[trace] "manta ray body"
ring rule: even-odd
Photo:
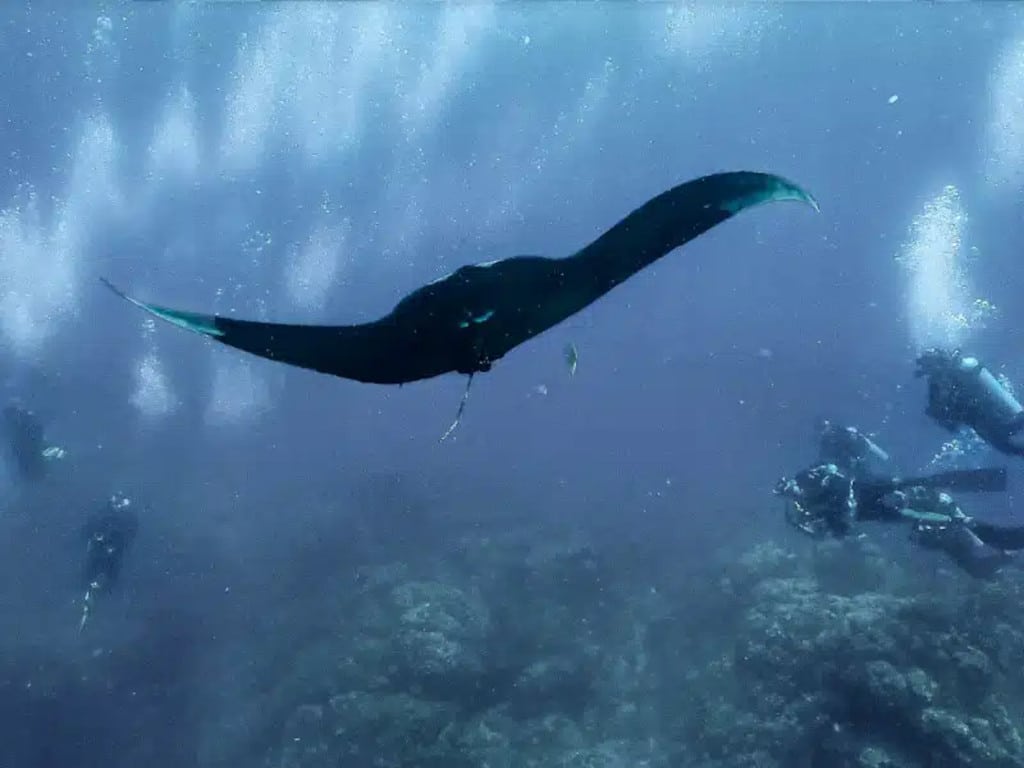
[[[372,322],[353,325],[307,325],[259,322],[179,310],[137,300],[101,277],[112,291],[157,318],[261,357],[355,381],[379,384],[404,384],[454,372],[469,376],[487,371],[509,351],[571,317],[653,262],[744,210],[770,201],[797,200],[819,209],[813,197],[797,185],[774,174],[742,171],[713,174],[683,183],[646,202],[578,252],[565,257],[519,256],[463,267],[406,295],[388,314]]]

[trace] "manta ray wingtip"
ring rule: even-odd
[[[780,175],[768,172],[751,171],[725,172],[718,177],[722,184],[716,193],[721,196],[719,205],[732,216],[741,211],[764,203],[783,201],[796,201],[805,203],[820,213],[820,208],[816,198],[802,186]]]
[[[808,204],[815,212],[820,213],[820,206],[815,196],[810,192],[800,185],[790,180],[783,177],[777,177],[779,184],[779,189],[777,193],[778,199],[785,200],[794,200]]]
[[[223,337],[226,332],[217,325],[219,319],[216,316],[174,309],[144,302],[132,297],[117,287],[104,277],[100,276],[100,281],[118,296],[149,314],[184,329],[210,337]]]
[[[817,213],[821,213],[820,205],[815,197],[809,193],[805,192],[803,200],[805,202]]]
[[[817,213],[821,213],[820,204],[813,194],[803,188],[797,187],[800,195],[799,199],[807,204]]]

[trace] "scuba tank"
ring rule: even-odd
[[[1008,429],[1019,428],[1024,407],[1013,395],[976,357],[964,356],[958,361],[957,369],[966,381],[972,381],[969,377],[973,375],[973,398],[986,414],[986,421],[1004,426]]]
[[[816,423],[819,446],[819,459],[822,463],[835,464],[844,472],[859,477],[885,474],[887,468],[891,466],[891,457],[868,436],[855,427],[841,426],[827,419],[821,419]]]
[[[927,377],[929,384],[929,399],[926,413],[944,427],[955,432],[963,426],[971,427],[987,442],[1003,440],[1024,426],[1024,407],[1013,395],[976,357],[962,354],[959,349],[951,351],[935,348],[924,351],[917,359],[916,377]]]
[[[883,464],[888,464],[890,461],[890,455],[875,443],[867,436],[860,433],[864,446],[870,455],[874,457],[879,462]]]

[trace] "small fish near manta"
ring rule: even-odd
[[[672,251],[746,209],[772,201],[797,200],[819,209],[813,196],[794,183],[774,174],[742,171],[713,174],[685,182],[649,200],[581,250],[567,257],[517,256],[481,264],[465,266],[408,294],[386,315],[371,323],[328,326],[257,322],[178,310],[137,300],[101,278],[114,293],[160,319],[260,357],[364,383],[404,384],[454,372],[470,377],[455,420],[442,440],[459,424],[475,374],[486,372],[509,351],[578,313],[624,281]]]

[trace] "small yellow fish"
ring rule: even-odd
[[[577,368],[578,360],[578,352],[574,343],[570,342],[566,345],[564,353],[566,362],[569,368],[570,376],[574,376]]]

